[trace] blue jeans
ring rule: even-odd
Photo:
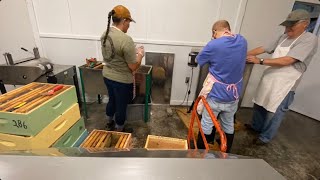
[[[215,101],[211,98],[207,98],[208,103],[211,108],[212,111],[217,118],[219,115],[219,120],[222,128],[225,133],[229,134],[233,134],[234,132],[234,114],[236,113],[238,105],[238,100],[228,103],[223,103]],[[209,115],[209,114],[205,107],[204,110],[202,114],[201,124],[204,134],[209,135],[211,134],[214,125]]]
[[[133,95],[133,84],[130,84],[122,83],[110,80],[104,77],[104,81],[108,90],[109,99],[108,103],[106,107],[106,115],[112,119],[115,116],[116,129],[123,129],[126,118],[127,105],[132,101]]]
[[[281,103],[277,109],[275,113],[270,112],[268,111],[263,107],[256,104],[254,104],[252,126],[254,130],[260,133],[259,138],[262,142],[268,143],[275,136],[282,121],[286,112],[289,111],[289,107],[293,101],[294,99],[295,92],[294,91],[290,91]]]

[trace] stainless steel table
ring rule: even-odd
[[[273,179],[271,180],[286,179],[261,159],[250,159],[245,157],[229,155],[215,152],[179,151],[158,151],[136,150],[129,150],[131,151],[93,153],[91,155],[97,157],[59,157],[37,156],[4,155],[0,156],[0,179],[5,180],[56,180],[63,179],[74,180],[101,180],[110,179],[114,180],[123,179],[161,179],[168,180],[175,179],[198,180],[202,179],[245,180]],[[79,150],[78,156],[90,156],[89,153]]]
[[[137,70],[136,75],[136,91],[137,95],[132,104],[129,103],[127,113],[131,116],[127,116],[127,120],[134,119],[138,119],[141,117],[146,123],[149,119],[150,115],[151,91],[151,84],[152,79],[151,74],[152,70],[152,66],[146,65],[141,65],[139,69]],[[100,99],[101,95],[107,95],[107,89],[104,83],[102,72],[102,69],[95,69],[89,68],[85,65],[79,66],[81,85],[82,83],[82,92],[84,112],[85,117],[88,118],[88,116],[85,93],[98,95],[98,100],[99,104],[101,103]],[[142,103],[140,101],[142,97]]]

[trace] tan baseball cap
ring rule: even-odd
[[[310,15],[308,11],[302,9],[299,9],[292,11],[288,16],[285,21],[280,24],[280,25],[288,27],[291,27],[292,26],[300,20],[310,20]]]
[[[121,5],[118,5],[113,8],[113,9],[115,12],[115,16],[119,18],[122,18],[132,20],[130,21],[135,22],[132,18],[130,12],[125,6]]]

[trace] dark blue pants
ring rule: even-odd
[[[293,101],[294,99],[295,92],[291,90],[281,103],[277,109],[275,113],[274,113],[268,111],[263,107],[256,104],[254,104],[253,113],[252,127],[258,132],[260,132],[259,139],[264,142],[267,143],[275,136],[285,115],[288,110],[289,112],[289,107]]]
[[[104,81],[108,90],[109,97],[109,101],[106,107],[106,115],[112,118],[112,117],[116,116],[115,117],[116,128],[123,128],[126,119],[126,115],[127,105],[132,101],[133,93],[133,84],[130,84],[122,83],[110,80],[111,79],[104,78]]]

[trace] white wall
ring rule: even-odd
[[[97,0],[89,1],[63,0],[52,1],[48,0],[34,0],[35,11],[38,21],[39,30],[41,36],[74,37],[86,37],[92,39],[98,39],[107,26],[107,13],[117,4],[122,4],[128,7],[131,11],[133,17],[137,22],[136,24],[132,23],[129,34],[136,39],[152,41],[196,43],[201,44],[208,42],[207,41],[210,36],[210,30],[212,23],[217,17],[217,13],[220,7],[215,5],[220,0],[201,0],[204,2],[199,4],[197,0],[182,4],[180,0],[166,1],[150,1],[146,0],[130,1],[118,1],[117,3],[110,1]],[[202,15],[197,14],[203,11],[207,12]]]
[[[135,1],[123,0],[117,2],[105,0],[77,1],[78,0],[33,0],[33,4],[34,10],[31,9],[29,13],[34,14],[36,18],[36,25],[39,30],[39,36],[44,50],[43,54],[57,64],[69,64],[82,65],[87,57],[95,57],[102,59],[99,40],[100,36],[107,26],[107,13],[117,4],[122,4],[126,6],[130,9],[132,16],[137,22],[136,24],[132,23],[128,33],[133,38],[136,43],[143,44],[147,52],[167,52],[175,54],[171,99],[171,104],[180,104],[183,100],[186,89],[185,77],[191,75],[191,70],[187,65],[188,55],[192,47],[200,47],[205,45],[211,36],[211,27],[214,22],[219,19],[228,19],[235,31],[239,31],[244,11],[245,5],[247,0],[210,0],[190,1],[183,3],[179,0],[164,0],[160,1],[152,0],[137,0]],[[198,69],[195,69],[194,74],[192,93],[189,99],[189,104],[193,101],[198,73]]]
[[[33,30],[31,25],[26,2],[25,0],[11,0],[7,1],[0,1],[0,19],[1,25],[0,32],[0,64],[5,64],[5,59],[3,55],[4,53],[8,52],[12,54],[14,60],[19,60],[25,58],[32,57],[32,55],[20,49],[22,47],[32,51],[35,46],[35,42]]]
[[[299,85],[296,91],[295,99],[291,107],[291,109],[297,112],[305,115],[311,117],[320,121],[320,113],[319,109],[320,101],[320,97],[318,93],[320,92],[319,70],[320,68],[320,46],[318,46],[318,50],[303,76]],[[320,40],[318,40],[318,44],[320,45]]]
[[[23,47],[31,51],[36,46],[36,42],[34,37],[36,33],[34,33],[32,24],[31,23],[31,18],[29,15],[28,8],[29,4],[24,0],[12,0],[8,1],[0,1],[0,21],[2,24],[0,30],[0,64],[4,64],[6,63],[5,59],[3,55],[4,53],[8,53],[12,54],[13,60],[16,61],[26,58],[33,57],[33,55],[22,50],[19,48]],[[5,85],[7,92],[21,86]]]

